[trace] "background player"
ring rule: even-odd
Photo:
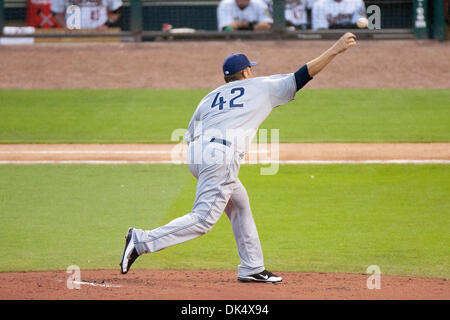
[[[65,13],[67,8],[71,5],[76,5],[80,7],[81,23],[81,29],[104,29],[113,24],[119,19],[121,12],[122,0],[52,0],[51,9],[55,18],[61,26],[66,27],[66,22]]]
[[[359,18],[366,18],[366,9],[363,0],[317,0],[312,7],[312,30],[323,29],[350,28],[357,28],[356,23]]]
[[[157,251],[198,237],[211,230],[225,210],[230,221],[237,245],[240,261],[238,268],[238,280],[246,282],[278,282],[283,279],[266,270],[258,234],[251,210],[247,193],[238,176],[240,162],[248,151],[251,142],[258,128],[271,112],[273,108],[282,105],[295,98],[295,94],[336,56],[355,44],[355,35],[347,32],[330,48],[317,58],[304,65],[295,73],[255,78],[251,67],[257,64],[250,62],[244,54],[231,54],[224,60],[223,69],[226,84],[209,93],[200,102],[190,121],[185,138],[188,142],[188,166],[191,172],[198,180],[195,202],[191,212],[173,220],[164,226],[151,230],[129,228],[120,265],[122,274],[126,274],[139,255]]]
[[[218,6],[217,10],[218,28],[220,30],[230,31],[235,30],[270,30],[273,20],[270,14],[268,6],[263,0],[222,0]]]

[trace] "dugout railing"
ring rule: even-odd
[[[75,31],[64,31],[60,29],[46,30],[38,30],[30,37],[47,39],[56,38],[86,38],[107,37],[125,41],[192,40],[265,39],[334,39],[343,33],[343,29],[317,30],[287,30],[284,18],[284,10],[285,0],[275,0],[272,13],[274,21],[271,31],[241,31],[225,32],[217,30],[217,0],[186,0],[182,1],[170,0],[161,1],[151,0],[124,0],[121,18],[110,30],[101,32],[81,30]],[[350,29],[361,39],[400,39],[425,38],[445,39],[446,27],[444,17],[444,0],[364,0],[366,8],[372,5],[380,7],[380,29]],[[27,0],[0,0],[0,30],[5,26],[26,26]],[[179,28],[190,28],[189,32],[183,32],[175,33],[162,30],[164,24],[170,24],[175,30]],[[20,34],[3,34],[2,37],[24,37]],[[417,24],[418,19],[424,19],[425,25]]]

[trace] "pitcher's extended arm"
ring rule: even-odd
[[[332,61],[334,57],[348,49],[350,47],[356,44],[356,36],[349,32],[346,33],[327,50],[318,57],[312,60],[301,67],[298,71],[294,73],[296,79],[297,85],[297,90],[299,90],[310,80]]]

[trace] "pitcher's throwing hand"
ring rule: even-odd
[[[336,51],[336,54],[342,53],[343,52],[352,46],[356,44],[356,37],[353,33],[347,32],[336,42],[334,46]]]

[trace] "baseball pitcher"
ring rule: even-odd
[[[339,54],[355,44],[355,34],[346,33],[326,51],[318,57],[307,63],[294,73],[276,75],[265,77],[254,77],[252,68],[257,62],[250,62],[244,54],[236,53],[229,55],[223,63],[224,78],[226,83],[208,94],[201,100],[190,121],[185,138],[188,142],[188,166],[191,172],[198,180],[195,202],[190,213],[175,219],[163,226],[152,230],[144,230],[136,228],[129,228],[125,238],[125,246],[120,264],[121,273],[126,274],[135,260],[142,254],[155,252],[198,237],[210,231],[225,210],[230,221],[237,245],[240,262],[238,269],[238,280],[244,282],[281,282],[282,278],[265,269],[262,250],[246,190],[238,176],[241,161],[244,157],[258,128],[275,107],[282,105],[294,99],[297,92]]]

